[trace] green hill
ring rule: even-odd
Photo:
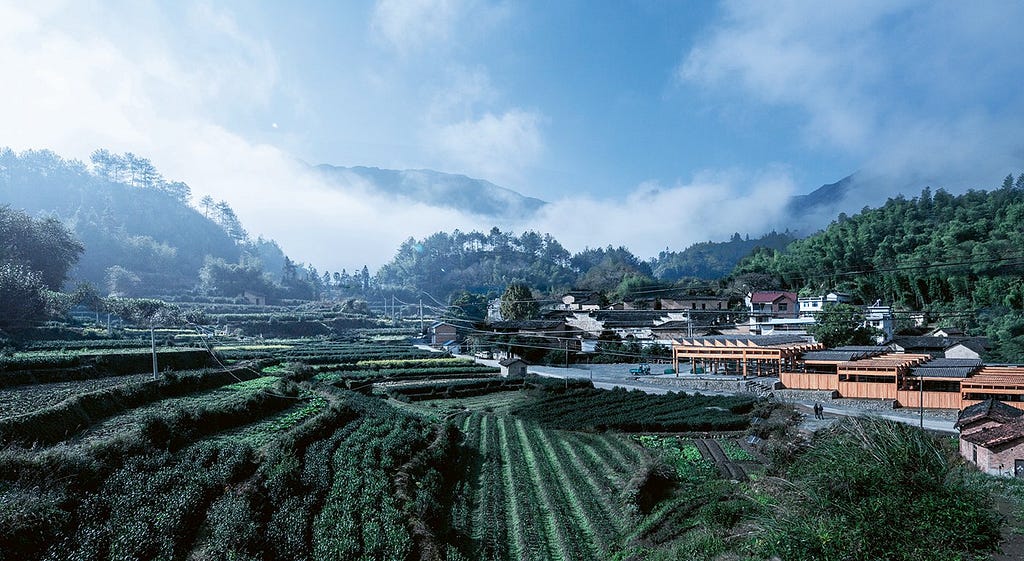
[[[277,262],[283,258],[275,244],[250,242],[227,202],[216,203],[204,198],[204,212],[189,205],[190,189],[183,183],[164,180],[147,159],[128,154],[120,156],[101,150],[94,153],[91,167],[77,160],[66,160],[50,151],[27,151],[20,154],[3,148],[0,152],[0,203],[35,216],[51,216],[66,224],[85,249],[77,265],[70,273],[72,281],[88,281],[106,290],[136,295],[168,294],[193,289],[199,280],[199,272],[208,256],[234,263],[241,259],[244,252],[261,261]]]
[[[925,189],[920,196],[908,200],[902,196],[890,199],[879,209],[867,209],[851,217],[843,215],[822,232],[789,245],[784,251],[762,249],[741,262],[732,274],[739,279],[769,275],[780,288],[813,290],[834,289],[849,292],[866,303],[879,299],[902,308],[927,311],[944,323],[993,337],[998,346],[994,358],[1024,360],[1024,346],[1017,341],[1024,328],[1024,174],[1016,179],[1008,175],[1001,188],[990,191],[974,190],[955,196],[945,191]]]

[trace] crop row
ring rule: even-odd
[[[606,391],[587,388],[558,392],[547,391],[538,399],[514,410],[515,414],[550,426],[573,430],[597,430],[614,429],[631,432],[670,432],[708,430],[734,430],[744,428],[749,423],[747,414],[753,407],[754,399],[746,397],[692,396],[681,394],[650,395],[643,392],[620,390]]]
[[[513,391],[523,389],[527,383],[521,379],[490,378],[482,380],[476,379],[461,381],[448,381],[443,383],[406,385],[387,388],[387,393],[393,398],[410,401],[417,401],[433,399],[445,399],[470,397],[505,391]]]
[[[304,404],[242,385],[241,400],[219,400],[200,413],[182,409],[142,423],[138,440],[115,439],[89,447],[44,450],[43,454],[19,448],[0,449],[0,544],[0,559],[268,559],[410,559],[413,552],[436,551],[439,558],[459,559],[447,514],[453,480],[450,467],[460,465],[454,439],[444,425],[431,425],[376,400],[337,390]],[[290,423],[268,441],[262,454],[238,438],[214,438],[176,444],[174,436],[216,431],[230,423],[216,416],[230,414],[234,425],[257,419],[247,430],[269,423]],[[277,415],[256,403],[242,411],[231,405],[267,399],[283,405]]]
[[[78,351],[19,353],[12,356],[0,357],[0,387],[9,387],[19,385],[88,379],[92,378],[146,372],[152,368],[152,353],[147,349],[114,349],[98,350],[90,349]],[[199,349],[159,349],[157,355],[159,369],[179,370],[201,368],[210,364],[211,358],[207,351]]]
[[[167,377],[138,384],[113,387],[73,396],[55,405],[27,414],[0,420],[0,442],[29,444],[38,443],[54,443],[73,435],[105,419],[143,405],[173,397],[191,394],[204,390],[223,386],[242,380],[258,377],[258,373],[247,368],[237,368],[232,370],[208,371],[190,375]]]
[[[469,557],[485,559],[605,559],[614,557],[625,525],[621,523],[627,512],[619,501],[620,491],[627,474],[637,467],[641,455],[634,446],[614,436],[582,435],[545,429],[535,424],[511,417],[475,413],[455,418],[466,434],[465,445],[476,452],[468,473],[474,486],[470,529],[476,548]],[[624,464],[603,459],[616,453]]]

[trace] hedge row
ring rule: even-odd
[[[26,384],[59,382],[146,372],[152,369],[152,353],[147,349],[123,350],[91,350],[87,352],[34,353],[0,358],[0,388]],[[213,359],[207,351],[200,349],[158,349],[158,366],[159,370],[189,370],[202,368],[211,365]]]
[[[389,388],[387,393],[390,397],[404,401],[416,401],[436,399],[445,399],[478,396],[503,391],[511,391],[520,390],[526,387],[532,387],[524,378],[514,379],[503,378],[499,379],[456,381],[443,384],[426,384],[405,386]]]
[[[209,371],[195,375],[169,377],[144,383],[108,388],[75,396],[53,406],[31,413],[0,420],[0,443],[16,443],[24,445],[55,443],[82,431],[107,418],[143,405],[164,399],[181,396],[222,386],[242,380],[248,380],[262,375],[257,371],[246,367],[223,371]]]

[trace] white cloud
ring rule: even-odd
[[[461,37],[482,35],[509,16],[511,7],[503,2],[490,2],[486,0],[377,0],[371,18],[371,28],[382,42],[402,55],[412,55],[446,49],[459,41]]]
[[[681,250],[694,243],[711,240],[724,241],[735,232],[755,234],[768,231],[779,224],[784,204],[795,191],[794,183],[788,173],[779,169],[769,169],[757,174],[706,172],[688,182],[667,187],[651,182],[639,185],[623,199],[596,199],[586,196],[558,201],[546,207],[542,215],[530,223],[530,228],[550,232],[567,247],[577,251],[586,247],[596,247],[625,245],[638,255],[647,258],[655,256],[663,249]]]
[[[435,149],[447,161],[451,162],[454,167],[474,176],[487,178],[504,185],[515,185],[522,177],[523,168],[534,164],[541,156],[544,148],[541,130],[542,117],[535,112],[518,109],[512,109],[501,114],[485,113],[480,117],[443,125],[432,131]]]
[[[677,69],[682,82],[705,87],[719,101],[795,107],[805,114],[804,133],[809,148],[829,147],[864,160],[866,167],[880,166],[894,173],[930,173],[939,181],[973,175],[998,179],[1021,164],[1022,141],[1008,132],[1024,125],[1024,90],[1013,86],[1024,72],[1024,60],[1017,55],[1024,47],[1024,39],[1015,27],[1024,15],[1024,6],[1012,3],[973,3],[906,0],[833,2],[793,1],[780,3],[726,2],[724,19],[700,40]]]
[[[0,90],[0,141],[17,150],[49,148],[64,156],[86,160],[93,149],[103,146],[117,152],[131,151],[151,159],[166,177],[190,183],[197,199],[206,194],[229,202],[253,235],[261,234],[276,239],[292,257],[331,270],[384,263],[408,235],[423,236],[454,224],[488,228],[452,211],[414,205],[399,207],[366,191],[340,192],[319,182],[288,154],[271,145],[251,141],[217,123],[210,115],[222,103],[260,104],[274,84],[275,61],[263,43],[246,37],[226,14],[199,11],[196,16],[208,23],[205,33],[220,33],[221,41],[206,37],[220,47],[201,58],[179,53],[161,42],[155,29],[151,43],[141,44],[122,40],[116,33],[84,33],[79,30],[99,26],[98,22],[83,22],[89,13],[65,13],[61,8],[47,11],[0,7],[0,65],[11,79]]]

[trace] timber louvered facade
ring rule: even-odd
[[[778,377],[784,388],[835,391],[840,397],[890,400],[900,407],[918,408],[962,409],[987,399],[997,399],[1024,411],[1024,366],[984,366],[980,359],[960,358],[935,358],[927,354],[896,353],[883,346],[825,348],[800,336],[777,335],[753,336],[715,336],[686,338],[676,341],[673,347],[673,365],[677,373],[706,373]]]

